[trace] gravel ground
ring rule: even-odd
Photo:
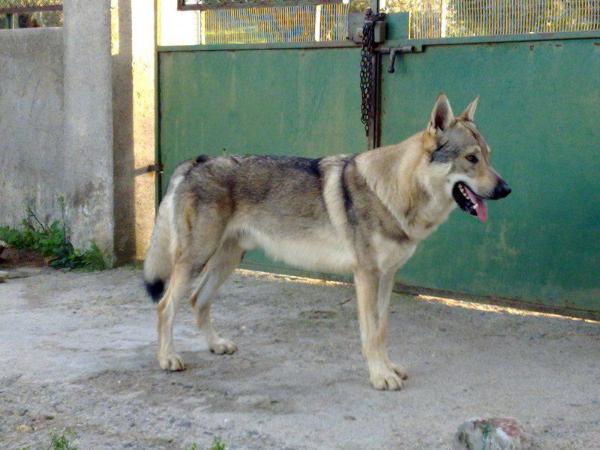
[[[194,443],[205,450],[217,436],[231,449],[450,449],[453,433],[463,421],[474,416],[509,416],[517,418],[543,449],[600,449],[600,326],[596,323],[467,309],[396,294],[392,306],[390,346],[392,358],[406,367],[411,375],[404,390],[393,393],[372,390],[360,351],[355,302],[351,286],[307,282],[245,272],[235,274],[222,290],[212,314],[220,332],[237,343],[241,351],[228,357],[209,354],[204,338],[197,331],[188,305],[182,305],[175,326],[176,346],[189,368],[181,373],[163,373],[155,359],[156,339],[154,307],[144,295],[138,269],[124,268],[99,273],[65,273],[47,270],[0,284],[0,449],[47,448],[52,430],[73,429],[78,449],[188,449]]]

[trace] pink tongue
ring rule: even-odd
[[[487,220],[487,207],[484,201],[475,195],[469,188],[465,186],[466,187],[466,191],[470,199],[476,206],[477,217],[481,222],[485,223]]]

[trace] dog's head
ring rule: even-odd
[[[511,190],[507,184],[493,168],[490,161],[491,151],[485,140],[477,128],[473,120],[479,97],[472,101],[461,114],[455,117],[447,97],[442,94],[438,98],[434,106],[426,132],[432,139],[435,144],[429,155],[429,165],[445,165],[445,172],[446,194],[452,198],[462,210],[477,217],[484,223],[487,219],[487,208],[484,200],[491,199],[495,200],[508,196]]]

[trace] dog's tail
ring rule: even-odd
[[[143,274],[146,290],[154,302],[158,302],[162,298],[167,284],[170,278],[174,263],[174,255],[178,244],[175,226],[175,202],[176,192],[185,175],[193,165],[193,161],[188,161],[179,165],[172,175],[167,192],[160,205],[151,239],[150,245],[145,258]]]
[[[172,233],[168,208],[167,201],[160,207],[152,235],[150,245],[145,258],[143,271],[146,290],[154,302],[158,302],[164,293],[165,286],[170,277],[172,269],[172,260],[171,249]]]

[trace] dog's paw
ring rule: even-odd
[[[214,341],[209,343],[209,348],[212,353],[217,354],[231,354],[235,353],[238,349],[235,343],[227,339],[219,338]]]
[[[393,363],[392,362],[388,362],[388,367],[393,371],[403,380],[409,379],[408,378],[408,374],[406,370],[401,366]]]
[[[165,370],[174,371],[181,371],[185,369],[185,366],[183,360],[179,355],[174,353],[163,355],[159,355],[158,359],[161,368]]]
[[[402,378],[395,371],[386,366],[381,365],[376,368],[370,369],[370,380],[374,388],[380,390],[398,390],[402,389],[403,385]]]

